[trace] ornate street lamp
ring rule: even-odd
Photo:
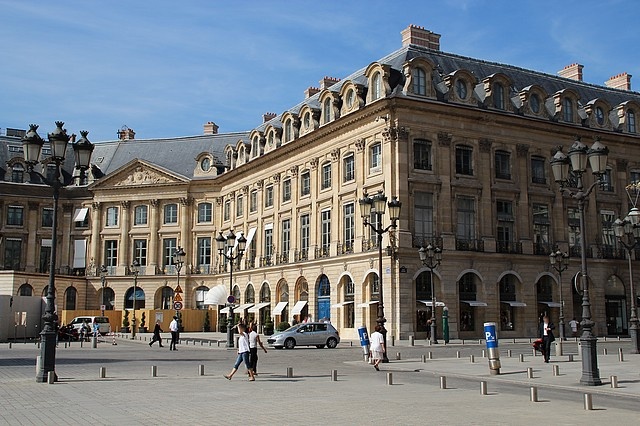
[[[619,241],[625,248],[627,252],[631,298],[631,313],[629,321],[629,332],[632,347],[631,352],[635,354],[640,353],[639,349],[640,345],[638,330],[637,303],[637,297],[635,292],[632,269],[631,254],[633,249],[639,244],[640,236],[640,211],[634,206],[624,220],[617,219],[614,224],[614,231]]]
[[[34,166],[40,161],[44,141],[37,133],[38,125],[32,124],[22,140],[24,157],[31,182],[39,181],[51,187],[53,191],[52,239],[49,270],[49,278],[47,290],[45,311],[43,315],[44,325],[41,334],[41,358],[36,377],[36,381],[41,383],[48,382],[49,373],[53,372],[53,380],[57,380],[55,373],[56,325],[58,319],[55,309],[55,278],[57,239],[58,205],[60,190],[74,182],[74,177],[63,173],[62,166],[65,159],[68,143],[71,139],[76,161],[75,166],[80,171],[79,178],[81,183],[84,178],[84,173],[89,167],[90,160],[94,145],[86,138],[88,131],[81,131],[81,139],[75,143],[75,135],[69,136],[63,127],[65,123],[57,121],[55,130],[48,135],[51,154],[47,159],[55,165],[55,171],[51,179],[34,170]]]
[[[555,269],[559,276],[560,309],[560,322],[559,327],[560,339],[559,343],[561,349],[562,347],[562,341],[566,340],[564,316],[564,301],[563,290],[562,273],[569,268],[569,255],[558,250],[559,251],[553,252],[549,255],[550,265]],[[560,355],[562,355],[562,349],[560,350]]]
[[[101,316],[104,316],[105,308],[105,292],[106,276],[108,272],[107,266],[103,265],[102,265],[100,269],[101,285],[102,291]]]
[[[387,205],[387,198],[381,190],[375,196],[371,197],[365,193],[359,203],[364,224],[369,226],[377,235],[379,276],[379,298],[377,314],[377,322],[381,329],[385,348],[387,348],[387,331],[385,327],[386,318],[384,312],[383,282],[382,259],[382,236],[391,229],[395,229],[400,216],[401,202],[396,199],[398,198],[392,195],[392,200],[388,204],[391,224],[385,228],[382,227],[382,218],[385,213],[385,209]],[[373,224],[369,222],[372,212],[376,214],[376,223]],[[389,362],[386,351],[385,350],[382,362],[387,363]]]
[[[433,275],[433,270],[441,264],[442,256],[442,248],[429,244],[426,248],[422,247],[418,250],[420,259],[424,266],[430,270],[430,278],[432,302],[431,316],[430,343],[437,344],[437,338],[436,333],[437,329],[436,324],[436,316],[435,312],[436,306],[436,299]]]
[[[173,255],[173,262],[175,266],[177,274],[177,284],[176,289],[178,289],[180,285],[180,273],[182,268],[184,264],[184,259],[186,255],[184,249],[178,246]],[[177,309],[178,305],[173,304],[176,311],[176,315],[178,319],[178,327],[179,331],[182,331],[182,320],[180,312],[180,309]]]
[[[136,333],[136,315],[137,293],[137,281],[140,270],[140,265],[138,261],[134,260],[130,268],[130,269],[134,276],[133,297],[133,306],[132,329],[132,339],[135,339]]]
[[[580,382],[586,385],[594,386],[602,384],[600,377],[597,360],[597,340],[592,331],[594,323],[591,319],[591,315],[586,255],[586,239],[584,210],[585,202],[595,187],[603,183],[602,177],[606,172],[608,150],[597,137],[590,150],[577,136],[575,141],[568,152],[568,156],[558,150],[550,162],[555,181],[560,184],[560,193],[568,192],[572,198],[577,199],[578,205],[580,228],[581,268],[582,296],[582,319],[581,323],[582,333],[580,338],[582,355],[582,375]],[[592,172],[596,178],[588,188],[584,189],[583,176],[587,168],[587,161],[589,162]],[[570,166],[571,164],[571,172],[577,181],[575,187],[568,185]]]
[[[231,229],[225,238],[221,231],[216,239],[219,255],[228,261],[230,266],[230,273],[229,296],[227,300],[229,309],[227,325],[227,337],[226,348],[234,348],[234,334],[233,330],[234,310],[233,312],[235,300],[233,296],[233,264],[242,257],[246,247],[247,240],[241,233],[237,240],[237,254],[233,256],[233,252],[236,240],[236,236]]]

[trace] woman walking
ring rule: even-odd
[[[262,342],[257,331],[257,325],[255,322],[251,322],[249,332],[250,360],[251,369],[253,370],[254,375],[257,375],[258,348],[258,346],[262,348],[266,354],[267,351]]]
[[[234,366],[229,374],[223,376],[230,381],[236,372],[241,363],[244,362],[249,374],[249,381],[255,381],[254,373],[251,367],[249,355],[250,355],[249,338],[246,332],[246,326],[243,324],[238,324],[239,339],[238,340],[238,356],[234,365]]]

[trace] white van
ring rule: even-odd
[[[93,332],[93,325],[94,319],[98,324],[100,334],[104,335],[110,332],[110,325],[108,317],[96,316],[80,316],[75,318],[71,321],[71,325],[79,332],[85,321]]]

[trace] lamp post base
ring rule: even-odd
[[[602,385],[599,372],[597,358],[597,338],[591,334],[589,329],[580,338],[581,347],[582,369],[582,376],[580,380],[581,384],[589,386],[598,386]]]
[[[631,353],[636,354],[640,354],[640,335],[638,332],[638,317],[630,319],[629,333],[631,340]]]
[[[41,331],[41,354],[38,367],[38,371],[36,377],[36,382],[41,383],[48,383],[48,376],[50,371],[54,371],[54,381],[57,381],[57,375],[55,375],[56,338],[56,334],[55,331]]]
[[[435,318],[432,318],[432,322],[430,328],[430,343],[433,344],[438,344],[437,337],[437,327],[436,323]]]
[[[227,324],[227,338],[226,347],[229,348],[234,348],[234,341],[233,320],[233,315],[232,311],[230,311],[229,318]]]

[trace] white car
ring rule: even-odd
[[[318,348],[335,348],[340,341],[339,333],[330,323],[318,322],[311,322],[307,323],[302,323],[295,325],[284,331],[278,332],[267,339],[267,343],[277,349],[285,348],[290,350],[296,346],[315,346]]]

